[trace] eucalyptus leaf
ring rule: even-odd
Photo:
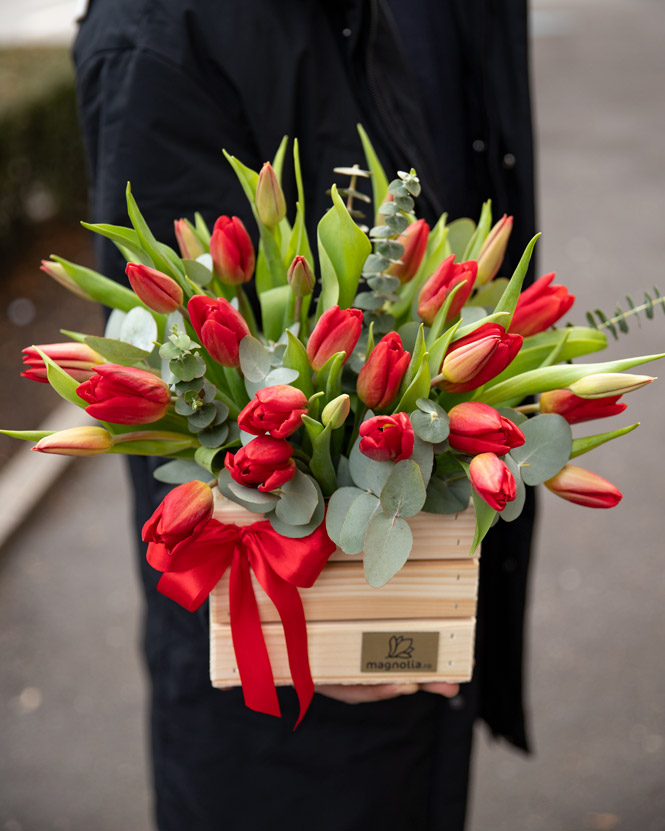
[[[380,498],[381,506],[385,514],[406,517],[414,516],[421,511],[426,499],[426,490],[422,473],[417,463],[410,458],[397,463],[394,468],[381,491]]]
[[[202,358],[197,354],[185,354],[181,359],[177,359],[169,361],[169,367],[174,376],[180,381],[191,381],[197,378],[201,378],[205,372],[206,366]]]
[[[344,522],[351,506],[358,496],[362,495],[365,491],[355,487],[342,486],[335,491],[330,498],[326,515],[326,528],[328,535],[333,542],[339,546],[341,533]]]
[[[320,493],[315,486],[313,479],[298,469],[292,479],[280,487],[281,495],[275,509],[275,516],[281,521],[290,525],[305,525],[310,522],[318,504]]]
[[[251,336],[246,336],[240,341],[239,348],[239,354],[240,366],[245,379],[256,383],[261,382],[265,379],[270,370],[270,353],[259,340]]]
[[[94,336],[85,336],[84,342],[93,349],[101,354],[108,362],[127,366],[131,366],[148,358],[152,350],[149,351],[119,340]]]
[[[281,535],[293,538],[302,538],[311,534],[320,526],[324,519],[325,513],[325,503],[318,483],[313,479],[311,480],[316,488],[319,495],[317,506],[310,522],[304,525],[290,525],[279,520],[273,511],[268,518],[274,530]]]
[[[364,570],[367,581],[371,586],[378,588],[386,584],[402,567],[408,558],[412,547],[413,539],[412,533],[407,521],[399,517],[387,516],[382,513],[375,513],[370,522],[365,537],[364,560]]]
[[[526,489],[521,475],[522,469],[509,453],[503,457],[504,462],[512,474],[514,478],[516,486],[516,495],[515,499],[507,503],[503,511],[499,513],[500,518],[507,522],[510,522],[518,518],[522,511],[525,503],[526,495]]]
[[[411,459],[417,463],[420,468],[422,474],[425,487],[427,487],[432,474],[433,462],[433,449],[431,444],[422,440],[416,435],[414,438],[414,446]]]
[[[522,424],[528,420],[528,417],[523,413],[517,411],[509,407],[499,407],[498,411],[500,415],[508,419],[518,426]]]
[[[385,296],[371,292],[361,292],[353,299],[353,307],[365,310],[376,310],[380,308],[385,304],[386,300]]]
[[[158,335],[158,330],[157,325],[151,313],[138,306],[129,311],[123,321],[120,329],[119,340],[132,345],[147,352],[151,352]]]
[[[422,511],[439,514],[452,514],[462,511],[468,506],[471,495],[471,486],[465,474],[456,477],[442,478],[435,475],[431,478],[427,488],[427,497]]]
[[[219,447],[225,443],[229,434],[229,426],[226,422],[221,424],[209,426],[197,433],[197,437],[199,441],[204,447],[213,448]]]
[[[197,432],[211,425],[216,418],[217,412],[213,404],[207,403],[195,410],[188,418],[188,423],[189,427],[192,432]]]
[[[435,412],[423,412],[419,410],[412,412],[410,418],[415,434],[424,441],[433,444],[439,444],[447,439],[450,431],[448,415],[444,413],[443,417]]]
[[[378,498],[370,493],[363,490],[354,500],[350,506],[345,518],[341,529],[339,547],[348,555],[360,554],[364,548],[365,537],[370,521],[380,505]]]
[[[192,481],[196,481],[209,482],[211,477],[209,472],[202,467],[195,461],[187,459],[176,459],[160,466],[154,470],[153,475],[157,481],[170,484],[183,484]]]
[[[212,281],[213,275],[212,270],[199,260],[194,260],[184,259],[183,263],[186,275],[195,283],[200,286],[206,286]],[[211,255],[202,255],[202,257],[206,256],[209,258]]]
[[[372,274],[377,275],[389,268],[391,264],[390,260],[387,257],[372,253],[367,258],[363,267],[363,274],[368,275]]]
[[[391,294],[397,290],[400,286],[399,278],[389,275],[378,275],[380,276],[370,277],[367,281],[368,285],[375,291],[387,294]]]
[[[378,462],[370,459],[359,451],[359,438],[354,444],[349,457],[349,470],[353,481],[358,487],[370,491],[379,496],[384,485],[394,468],[394,463],[389,461],[383,462]]]
[[[511,456],[519,466],[524,483],[528,485],[540,484],[558,473],[569,460],[572,447],[572,434],[569,423],[559,414],[540,414],[520,426],[525,438],[525,444],[511,450]]]

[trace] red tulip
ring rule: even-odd
[[[516,484],[512,474],[504,462],[493,453],[487,452],[473,457],[469,466],[469,473],[472,486],[484,501],[491,507],[498,511],[502,511],[508,502],[513,501],[516,496]]]
[[[558,474],[544,483],[549,490],[568,501],[588,507],[599,508],[613,508],[622,498],[622,494],[612,483],[596,474],[568,463]]]
[[[197,537],[205,528],[213,513],[213,493],[208,485],[199,481],[192,481],[181,485],[170,491],[143,527],[142,539],[146,542],[154,542],[164,545],[172,554],[176,554],[181,547]]]
[[[404,252],[401,257],[401,263],[391,265],[387,273],[398,277],[402,284],[409,282],[416,274],[425,254],[430,229],[428,224],[422,219],[413,222],[396,240],[404,247]]]
[[[176,237],[182,258],[187,259],[195,260],[204,253],[204,249],[199,239],[186,220],[182,218],[174,221],[174,228]]]
[[[495,408],[480,402],[471,401],[456,405],[449,412],[450,426],[449,443],[452,448],[467,454],[477,454],[490,452],[500,456],[508,453],[510,449],[524,444],[525,438],[521,430],[509,419],[500,415]]]
[[[446,392],[459,393],[476,389],[502,372],[514,359],[520,350],[523,340],[521,335],[511,333],[507,334],[502,326],[496,323],[485,323],[469,335],[452,342],[444,358],[441,369],[442,380],[438,381],[437,385]]]
[[[224,366],[231,367],[239,367],[239,345],[243,338],[249,335],[249,329],[244,319],[228,301],[223,298],[214,299],[204,295],[195,295],[188,302],[188,311],[190,315],[191,323],[204,347],[215,361]]]
[[[533,335],[548,329],[570,309],[574,302],[575,296],[569,294],[567,289],[563,286],[550,286],[556,274],[552,272],[541,277],[532,285],[520,294],[510,327],[510,331],[525,336]]]
[[[384,409],[390,405],[397,395],[400,386],[408,367],[410,359],[410,353],[404,350],[400,336],[395,332],[390,332],[381,339],[371,353],[367,361],[361,369],[357,381],[357,390],[360,400],[368,407],[372,409]]]
[[[366,456],[375,461],[391,461],[398,462],[408,458],[412,455],[414,443],[414,432],[408,414],[401,412],[390,416],[375,416],[362,423],[359,429],[360,438],[359,449]]]
[[[175,280],[169,276],[153,268],[140,264],[128,263],[126,269],[130,284],[137,296],[151,309],[156,312],[168,314],[176,310],[183,302],[183,291]]]
[[[540,395],[540,411],[544,413],[555,413],[564,417],[569,424],[576,424],[599,418],[616,415],[624,411],[627,406],[626,402],[617,403],[620,395],[609,396],[601,398],[591,399],[582,398],[567,390],[551,390]]]
[[[75,342],[40,345],[33,347],[28,347],[22,350],[23,358],[26,368],[21,374],[24,377],[41,382],[48,383],[46,366],[37,349],[45,354],[73,378],[78,381],[88,380],[94,373],[94,367],[103,363],[105,359],[86,344]]]
[[[270,228],[277,226],[286,215],[286,204],[282,189],[271,163],[265,162],[261,170],[258,179],[255,200],[258,215],[262,223]]]
[[[422,287],[418,301],[418,314],[428,324],[432,324],[439,310],[452,290],[461,283],[466,284],[457,291],[446,316],[446,321],[450,321],[457,317],[472,291],[476,277],[477,269],[476,261],[470,261],[454,264],[454,254],[450,254],[440,265]]]
[[[237,217],[220,216],[215,223],[210,241],[210,252],[213,262],[213,272],[224,284],[233,285],[244,283],[250,280],[254,272],[255,260],[254,248],[250,237],[242,221]]]
[[[478,256],[478,269],[476,282],[477,286],[482,286],[490,282],[496,275],[502,263],[513,225],[513,217],[505,215],[494,225],[482,246]]]
[[[301,425],[303,416],[307,411],[307,398],[301,391],[291,386],[278,384],[258,391],[255,398],[242,410],[238,417],[238,424],[241,430],[259,436],[267,434],[277,439],[285,439],[296,431]]]
[[[94,418],[119,424],[143,424],[157,421],[163,417],[170,407],[171,395],[168,386],[163,380],[152,373],[145,370],[112,364],[101,364],[94,369],[95,375],[76,388],[77,395],[89,404],[85,411]]]
[[[225,466],[234,480],[247,487],[256,488],[262,492],[268,492],[276,489],[290,480],[296,472],[295,462],[291,456],[293,448],[286,440],[272,438],[268,436],[261,436],[254,439],[235,453],[227,453],[225,460]]]
[[[362,311],[351,308],[342,310],[336,304],[323,313],[311,334],[307,344],[307,353],[310,364],[315,371],[319,371],[334,354],[342,351],[346,352],[345,362],[351,354],[360,336],[363,317]]]
[[[110,432],[99,426],[87,426],[65,429],[54,433],[41,439],[33,446],[32,450],[39,452],[50,454],[73,456],[91,456],[106,453],[114,444],[114,438]]]

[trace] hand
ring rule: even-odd
[[[367,703],[385,700],[399,696],[413,694],[419,690],[451,698],[456,696],[459,692],[459,684],[444,682],[430,682],[421,684],[413,683],[398,684],[394,683],[388,683],[372,685],[368,684],[342,684],[316,685],[315,691],[344,703],[353,704]]]

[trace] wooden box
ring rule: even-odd
[[[364,579],[362,555],[350,556],[336,549],[313,587],[299,590],[307,622],[310,665],[315,683],[362,683],[443,681],[460,682],[470,680],[472,672],[478,578],[478,556],[469,556],[474,530],[474,512],[469,508],[461,513],[445,516],[422,513],[408,520],[413,532],[414,544],[409,559],[400,572],[380,590],[370,587]],[[230,631],[227,571],[210,596],[210,676],[214,687],[224,688],[240,684]],[[282,627],[273,604],[252,575],[265,640],[277,685],[291,683]],[[246,525],[263,518],[223,498],[216,505],[215,518],[222,522]]]

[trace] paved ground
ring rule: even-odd
[[[662,521],[663,383],[636,393],[622,425],[641,418],[641,430],[583,459],[583,463],[614,480],[626,497],[614,511],[596,512],[569,506],[544,493],[532,592],[530,636],[531,695],[536,755],[529,759],[479,737],[471,831],[665,831],[665,669],[661,652],[665,629]],[[142,711],[144,693],[137,656],[137,597],[127,530],[123,472],[111,459],[78,461],[44,501],[40,515],[5,548],[0,565],[0,649],[3,671],[0,683],[0,830],[5,831],[148,831]],[[628,290],[635,294],[662,280],[665,109],[663,105],[665,6],[657,0],[541,2],[535,3],[537,32],[533,55],[541,166],[541,271],[552,270],[578,295],[576,319],[582,322],[584,309],[608,308]],[[625,338],[617,352],[651,353],[664,349],[663,316]]]

